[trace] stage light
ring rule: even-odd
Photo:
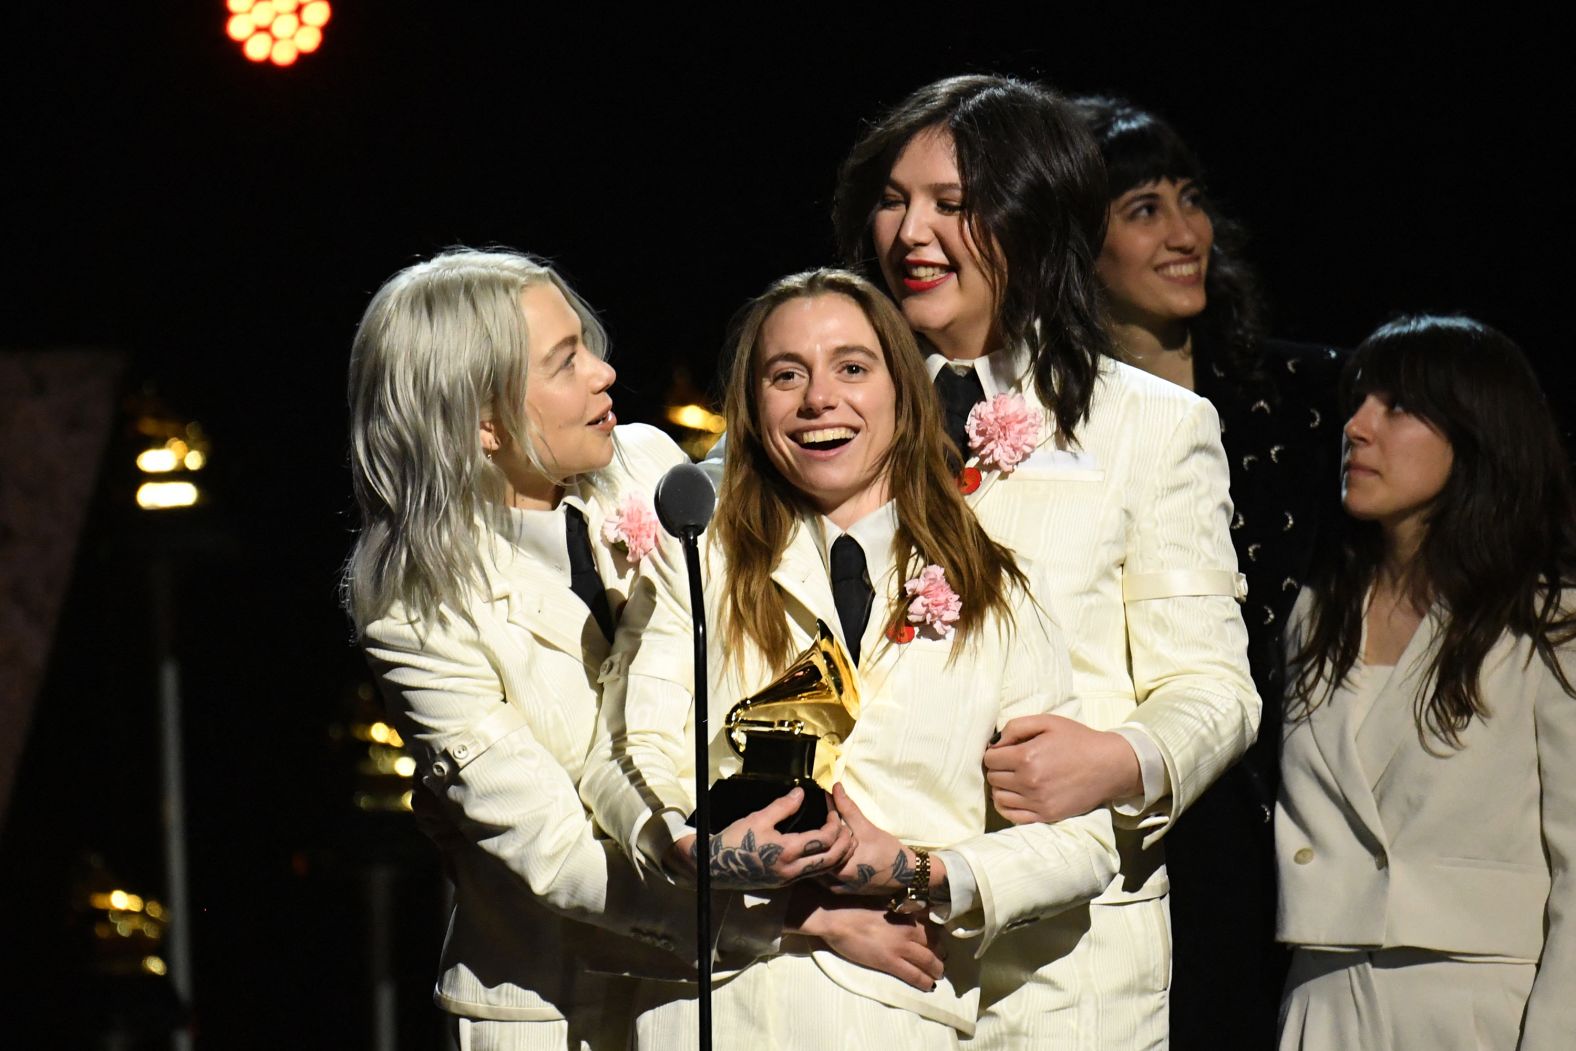
[[[675,424],[689,429],[719,434],[725,429],[725,422],[722,416],[713,413],[698,404],[687,404],[669,408],[667,412],[668,419]]]
[[[198,499],[198,491],[196,486],[189,482],[145,482],[137,490],[136,499],[139,506],[148,510],[161,510],[195,505]]]
[[[150,955],[143,958],[141,965],[144,972],[154,975],[161,976],[167,974],[167,967],[163,959],[155,955]]]
[[[254,62],[263,62],[268,58],[270,50],[270,37],[263,33],[255,33],[244,42],[243,52],[248,59]]]
[[[304,4],[299,0],[226,0],[226,34],[241,45],[245,58],[258,63],[267,61],[281,68],[294,64],[301,55],[315,52],[322,44],[324,27],[331,18],[332,8],[328,0],[310,0]]]
[[[163,473],[172,471],[176,469],[178,461],[174,451],[168,448],[153,448],[139,453],[136,459],[136,466],[145,473]]]

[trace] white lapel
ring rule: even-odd
[[[806,612],[810,621],[803,626],[813,635],[814,620],[818,618],[835,627],[840,638],[848,637],[838,617],[827,571],[811,531],[812,526],[801,517],[795,524],[786,547],[771,575],[773,581]]]
[[[1358,755],[1371,787],[1376,789],[1406,742],[1417,740],[1416,702],[1425,681],[1429,656],[1441,625],[1436,607],[1429,610],[1404,649],[1389,680],[1375,698],[1360,726],[1356,727],[1354,734]]]
[[[496,574],[492,579],[493,598],[507,600],[507,622],[529,632],[544,643],[576,657],[594,672],[607,657],[610,647],[586,604],[562,582],[530,559],[515,557],[512,546],[499,540]]]
[[[1041,402],[1028,371],[1028,356],[1021,351],[1013,355],[1003,355],[989,359],[991,384],[995,392],[1020,394],[1031,409],[1041,414],[1042,421],[1039,441],[1034,453],[1061,448],[1054,417]],[[965,498],[971,507],[977,506],[987,492],[1011,475],[995,469],[982,469],[980,486]],[[978,457],[970,457],[969,464],[978,468]]]
[[[1386,840],[1372,788],[1356,744],[1352,705],[1340,703],[1328,695],[1308,716],[1309,729],[1316,746],[1323,757],[1352,812],[1382,843]]]

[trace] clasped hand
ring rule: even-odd
[[[1142,778],[1134,748],[1118,733],[1096,730],[1067,718],[1048,714],[1012,718],[985,752],[983,763],[995,808],[1012,823],[1055,822],[1086,813],[1142,792]]]
[[[803,800],[804,790],[797,787],[769,805],[734,822],[710,838],[709,845],[711,882],[715,889],[739,891],[773,889],[809,876],[840,869],[855,848],[853,831],[830,806],[827,821],[821,828],[802,833],[782,833],[775,826],[795,813]],[[667,856],[671,867],[692,878],[698,870],[697,836],[687,834],[676,841]]]

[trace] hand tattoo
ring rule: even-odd
[[[720,837],[711,839],[709,846],[711,876],[713,885],[721,888],[738,890],[767,889],[779,886],[782,882],[771,870],[784,851],[783,845],[774,841],[757,846],[754,832],[750,829],[737,847],[727,846]],[[698,864],[698,850],[692,845],[691,856]]]
[[[891,873],[893,881],[898,885],[904,887],[911,885],[915,876],[915,870],[908,860],[908,853],[906,849],[900,848],[893,862]]]

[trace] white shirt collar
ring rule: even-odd
[[[508,526],[511,531],[508,538],[520,555],[546,569],[556,579],[561,579],[566,588],[571,584],[571,571],[567,549],[567,530],[565,522],[565,507],[573,507],[586,517],[588,531],[591,526],[586,504],[578,494],[566,492],[557,508],[541,510],[509,508]]]
[[[882,583],[893,568],[893,549],[898,523],[895,501],[889,501],[852,524],[847,530],[841,529],[826,516],[818,516],[820,529],[811,529],[811,534],[815,537],[823,565],[830,575],[830,548],[837,538],[846,534],[858,542],[865,555],[868,578],[879,596]]]
[[[986,399],[998,394],[1022,392],[1027,379],[1027,355],[1015,350],[1000,350],[976,359],[951,360],[938,352],[931,352],[926,359],[927,372],[932,382],[943,367],[950,367],[961,373],[973,369],[979,376]]]

